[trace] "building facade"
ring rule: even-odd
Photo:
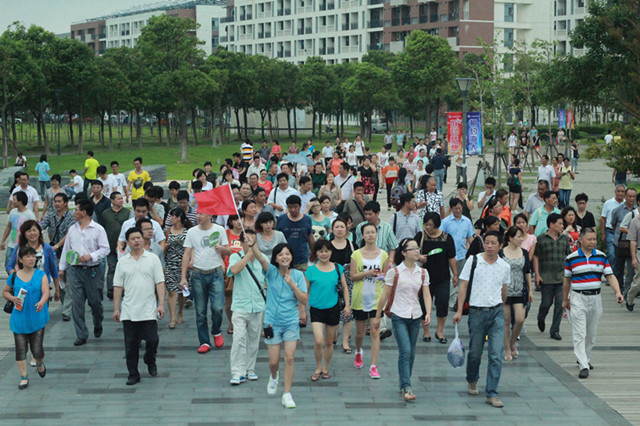
[[[96,19],[71,25],[70,38],[77,39],[85,43],[98,55],[102,54],[106,48],[106,23],[104,19]]]

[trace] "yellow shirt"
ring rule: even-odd
[[[361,310],[367,312],[376,311],[384,285],[384,276],[380,271],[380,279],[370,276],[354,283],[351,300],[351,309],[356,310]],[[356,264],[356,272],[360,273],[366,270],[370,270],[376,267],[382,271],[389,255],[382,249],[377,259],[364,259],[360,250],[356,250],[351,257],[351,262]]]
[[[144,191],[143,187],[144,183],[151,180],[150,176],[147,171],[143,170],[141,174],[137,174],[134,170],[129,173],[128,180],[130,182],[132,182],[131,191],[131,199],[136,200],[144,195]]]
[[[94,158],[87,158],[85,162],[85,168],[87,169],[84,177],[92,180],[95,180],[97,177],[97,169],[99,166],[99,162]]]

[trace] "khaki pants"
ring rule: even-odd
[[[570,320],[572,328],[574,351],[581,369],[589,368],[590,355],[595,343],[597,328],[602,312],[602,304],[600,294],[596,295],[585,295],[571,290],[570,297]]]
[[[231,364],[231,377],[246,377],[248,372],[254,372],[257,357],[260,339],[260,333],[263,327],[263,312],[251,313],[239,312],[235,311],[232,315],[232,320],[234,333],[230,356]]]

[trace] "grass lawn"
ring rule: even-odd
[[[87,150],[93,150],[96,158],[100,163],[106,165],[110,173],[109,163],[114,160],[120,162],[120,171],[124,172],[133,168],[133,159],[138,156],[142,156],[144,164],[165,164],[167,168],[167,180],[190,180],[192,170],[197,167],[203,167],[204,161],[212,161],[214,171],[218,171],[225,158],[231,158],[234,152],[238,152],[241,143],[233,137],[228,145],[225,138],[224,145],[212,147],[209,139],[204,138],[200,129],[198,131],[199,144],[195,146],[191,143],[188,147],[188,162],[179,162],[180,156],[178,141],[172,141],[171,147],[166,147],[166,138],[163,136],[163,145],[159,145],[156,130],[152,136],[148,127],[143,127],[142,132],[143,150],[138,149],[135,137],[133,145],[129,145],[129,127],[124,127],[124,137],[121,143],[121,149],[117,149],[116,131],[114,127],[114,151],[109,151],[107,147],[100,147],[97,136],[97,126],[94,125],[91,134],[87,125],[84,130],[83,153],[77,155],[77,148],[71,148],[68,143],[68,128],[62,127],[61,142],[61,155],[57,156],[57,144],[53,130],[53,125],[48,125],[49,136],[54,140],[50,143],[52,154],[47,158],[52,170],[51,174],[68,174],[69,169],[76,169],[82,176]],[[22,132],[18,131],[18,146],[29,159],[27,172],[32,176],[36,175],[34,168],[43,150],[37,147],[35,140],[35,125],[32,129],[29,124],[23,124]],[[371,147],[374,152],[378,152],[383,143],[383,135],[377,134],[372,137]],[[321,150],[327,139],[335,141],[335,134],[328,135],[323,132],[323,139],[314,141],[316,150]],[[279,141],[285,152],[291,143],[286,131],[281,131]],[[360,130],[355,127],[345,127],[345,136],[352,140]],[[262,140],[260,132],[251,137],[255,147],[259,147]],[[310,135],[298,133],[298,147],[307,139]],[[77,127],[74,131],[77,144]],[[14,163],[12,158],[9,163]]]

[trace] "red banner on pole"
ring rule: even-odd
[[[571,108],[569,108],[567,112],[567,128],[570,129],[574,129],[574,116],[573,112]]]
[[[448,151],[450,155],[456,155],[454,154],[462,155],[463,148],[462,145],[462,137],[463,129],[462,116],[462,112],[448,112],[447,115],[447,129]]]

